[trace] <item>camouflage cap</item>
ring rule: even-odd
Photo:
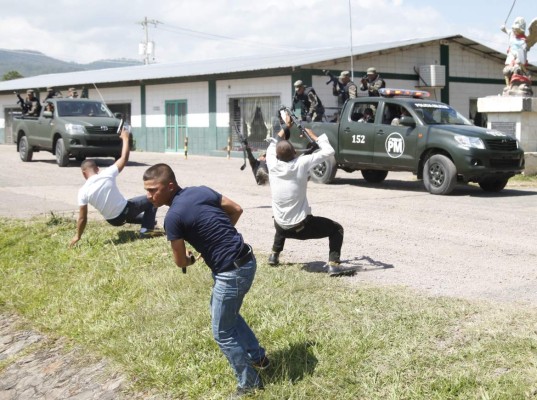
[[[296,88],[299,87],[304,86],[303,82],[302,80],[298,80],[294,83],[294,87]]]
[[[50,91],[54,91],[54,88],[50,87],[47,87],[47,91],[50,92]]]
[[[25,92],[28,94],[35,94],[34,90],[30,89],[29,89]]]
[[[76,91],[76,88],[72,87],[67,90],[69,91]]]
[[[350,72],[348,71],[342,71],[340,74],[339,78],[348,77],[350,77]]]
[[[373,75],[377,74],[376,68],[375,67],[371,67],[367,69],[367,74],[370,75],[370,74]]]

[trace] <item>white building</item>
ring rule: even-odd
[[[162,152],[183,152],[187,138],[189,154],[225,155],[228,143],[238,150],[238,141],[233,135],[235,124],[249,134],[250,143],[259,148],[266,146],[264,138],[272,133],[272,127],[280,104],[291,105],[294,81],[300,79],[309,86],[313,86],[330,114],[334,111],[337,103],[323,70],[329,70],[337,77],[342,70],[353,71],[354,81],[358,84],[368,67],[374,66],[387,83],[387,87],[413,89],[417,87],[431,92],[431,97],[449,104],[470,118],[476,118],[477,98],[501,94],[505,84],[502,72],[506,55],[459,35],[359,46],[353,47],[352,62],[349,49],[340,48],[288,53],[280,55],[232,58],[182,63],[157,64],[120,68],[45,75],[0,82],[0,143],[12,143],[17,139],[11,128],[12,113],[18,109],[13,92],[31,88],[39,90],[42,99],[50,85],[66,94],[67,87],[88,88],[90,98],[103,98],[113,111],[125,113],[130,120],[138,150]],[[537,67],[530,66],[530,72],[537,73]]]

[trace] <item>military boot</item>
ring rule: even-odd
[[[269,257],[268,260],[268,264],[272,266],[277,266],[279,263],[279,252],[272,252]]]

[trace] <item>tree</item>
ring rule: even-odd
[[[2,80],[5,81],[16,79],[23,78],[23,74],[22,76],[18,71],[12,70],[7,72],[3,75]]]

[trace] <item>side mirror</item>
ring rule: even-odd
[[[43,117],[48,118],[53,118],[53,113],[50,111],[44,111],[43,113]]]
[[[417,125],[413,117],[409,116],[402,116],[399,121],[400,125],[405,126],[409,126],[409,127]]]
[[[120,119],[124,119],[124,117],[123,113],[117,112],[115,113],[114,114],[115,118]]]

